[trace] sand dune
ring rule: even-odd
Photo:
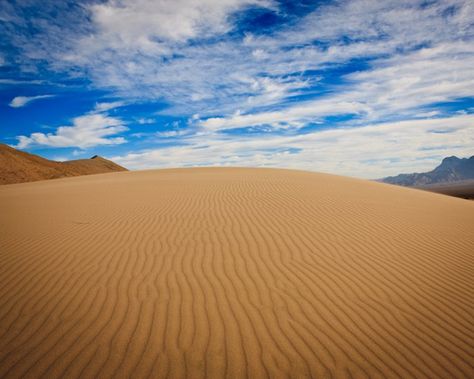
[[[49,160],[36,155],[17,150],[5,144],[0,144],[0,185],[5,184],[10,184],[77,176],[113,172],[126,171],[128,170],[111,161],[96,155],[90,159],[83,159],[60,162]]]
[[[311,377],[316,378],[474,378],[474,202],[437,194],[329,175],[286,170],[205,168],[116,173],[0,187],[0,378],[166,378],[238,378],[247,376],[255,378]]]

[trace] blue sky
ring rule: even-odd
[[[341,1],[209,0],[137,0],[75,1],[3,0],[0,4],[0,141],[24,150],[58,160],[82,158],[100,154],[132,169],[201,166],[250,166],[295,168],[368,178],[377,178],[402,172],[423,171],[433,168],[447,155],[469,156],[474,154],[474,5],[472,0],[421,1],[413,0],[387,1],[363,0]]]

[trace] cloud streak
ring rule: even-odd
[[[370,66],[365,70],[370,77],[371,65],[376,71],[384,64],[395,68],[402,65],[399,75],[404,75],[411,64],[422,75],[421,66],[429,60],[415,54],[421,46],[433,54],[442,55],[441,49],[446,49],[441,66],[434,61],[421,79],[428,76],[433,81],[441,71],[445,83],[455,80],[446,76],[450,64],[465,60],[467,68],[473,61],[472,40],[472,5],[468,1],[454,0],[423,5],[421,1],[384,2],[355,0],[338,2],[334,5],[322,6],[302,19],[298,24],[264,36],[247,33],[243,39],[224,37],[204,44],[186,43],[189,38],[206,38],[208,29],[220,34],[229,29],[228,14],[246,5],[271,6],[267,3],[227,1],[217,4],[213,1],[205,2],[199,7],[193,6],[185,13],[182,26],[177,26],[174,18],[189,2],[181,1],[170,7],[167,3],[142,1],[119,8],[109,4],[91,7],[97,33],[80,41],[70,62],[88,67],[97,84],[142,98],[163,98],[176,107],[176,112],[181,113],[186,109],[202,113],[233,113],[238,110],[245,111],[278,103],[307,89],[313,91],[318,87],[319,78],[305,73],[315,70],[323,77],[327,68],[335,64],[339,65],[354,59],[370,59]],[[342,75],[347,89],[363,80],[361,76]],[[125,15],[131,20],[124,26],[115,19]],[[152,20],[168,17],[168,22],[160,23]],[[461,82],[467,74],[464,69],[458,78]],[[455,9],[450,16],[445,16],[450,9]],[[405,81],[406,88],[410,89],[410,83]],[[135,41],[130,49],[128,41]],[[119,42],[110,42],[115,37]],[[143,45],[137,39],[147,42]]]
[[[279,136],[234,136],[212,133],[187,137],[182,140],[184,146],[171,146],[113,157],[114,160],[132,169],[136,169],[207,165],[277,167],[297,168],[306,170],[339,173],[345,175],[369,178],[376,178],[401,172],[431,169],[447,154],[470,155],[474,144],[474,135],[473,131],[474,115],[460,115],[446,118],[411,120],[318,131],[301,135]]]
[[[22,54],[16,61],[24,72],[46,69],[55,73],[89,81],[92,89],[107,92],[112,102],[98,103],[93,111],[77,118],[102,115],[101,126],[88,137],[94,145],[124,143],[130,154],[118,156],[127,167],[141,167],[216,164],[286,166],[374,177],[409,169],[408,164],[415,159],[412,169],[425,169],[443,154],[469,154],[468,147],[473,138],[472,109],[461,104],[474,101],[474,5],[468,0],[380,2],[375,0],[327,1],[301,16],[285,14],[278,1],[254,0],[111,1],[85,2],[68,19],[68,25],[58,26],[58,20],[47,20],[47,11],[41,11],[34,22],[40,31],[35,36],[12,36],[11,41]],[[54,134],[26,133],[20,138],[24,146],[79,146],[79,138],[69,136],[84,131],[75,118],[71,125],[61,127]],[[259,14],[270,14],[282,22],[269,28],[258,28],[259,21],[251,17],[257,8]],[[132,114],[133,104],[157,104],[161,105],[149,113]],[[13,7],[10,18],[18,26],[25,22]],[[174,120],[180,120],[179,130],[168,130]],[[404,146],[397,160],[396,153],[403,141]],[[124,124],[132,129],[127,136]],[[5,62],[11,62],[13,57],[5,56]],[[106,129],[113,133],[100,135]]]
[[[358,117],[358,122],[369,122],[397,117],[415,117],[423,108],[435,103],[448,102],[461,98],[474,96],[474,76],[471,71],[474,66],[474,49],[472,43],[459,42],[428,48],[424,48],[411,53],[378,60],[371,69],[346,75],[346,83],[336,92],[274,111],[256,112],[245,114],[239,113],[225,117],[209,118],[200,122],[204,128],[212,130],[222,130],[250,126],[269,125],[277,128],[281,125],[304,125],[309,122],[316,121],[326,116],[353,115]]]
[[[54,95],[40,95],[36,96],[18,96],[13,98],[9,104],[10,107],[15,108],[19,108],[24,107],[31,103],[32,102],[42,99],[50,98],[56,96]]]

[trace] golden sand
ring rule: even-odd
[[[342,378],[474,378],[474,202],[426,192],[336,176],[288,170],[211,168],[114,173],[0,187],[0,378],[227,378],[281,378],[285,377]]]

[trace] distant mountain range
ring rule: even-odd
[[[127,171],[127,169],[111,161],[96,155],[90,159],[84,159],[61,162],[53,161],[31,154],[17,150],[7,145],[0,144],[0,184],[9,184],[34,181],[84,175],[123,171]]]
[[[459,158],[455,156],[451,156],[443,159],[441,164],[433,170],[429,172],[422,173],[402,174],[381,179],[380,181],[391,184],[414,187],[420,187],[434,185],[444,183],[451,183],[469,180],[474,180],[474,156],[467,158]]]

